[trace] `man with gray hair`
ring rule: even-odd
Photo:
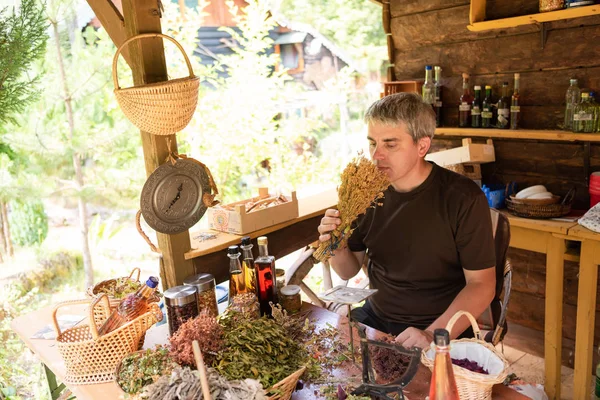
[[[365,115],[371,158],[380,170],[387,174],[391,184],[384,194],[383,205],[370,209],[356,221],[355,228],[346,248],[336,250],[329,263],[342,279],[350,279],[359,272],[367,253],[369,257],[368,271],[371,287],[379,290],[361,307],[353,310],[352,315],[354,319],[381,331],[396,335],[396,341],[405,347],[427,347],[432,340],[434,329],[445,328],[450,318],[459,310],[467,310],[477,318],[490,304],[495,294],[495,256],[490,213],[485,195],[472,180],[424,160],[435,132],[435,115],[430,105],[423,102],[419,95],[411,93],[399,93],[382,98],[370,106]],[[329,209],[318,227],[320,241],[330,240],[330,234],[341,222],[338,210]],[[472,335],[467,318],[460,318],[451,333],[452,338]]]

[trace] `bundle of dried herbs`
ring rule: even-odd
[[[346,247],[347,241],[353,230],[350,225],[370,207],[379,204],[378,200],[383,198],[383,192],[389,185],[389,180],[386,174],[381,171],[369,160],[360,154],[348,164],[341,175],[341,184],[338,190],[338,208],[340,215],[341,223],[331,234],[331,239],[320,244],[313,256],[318,260],[322,262],[330,258],[334,250]]]
[[[163,376],[153,384],[146,387],[140,396],[141,399],[180,400],[199,400],[203,399],[199,373],[198,371],[194,371],[187,367],[176,367],[170,375]],[[247,379],[240,381],[229,381],[219,374],[212,368],[207,368],[207,375],[212,400],[267,400],[263,388],[259,382],[251,379]]]
[[[213,361],[218,353],[224,348],[223,333],[223,329],[219,324],[216,319],[210,315],[205,309],[198,317],[189,320],[182,324],[175,334],[170,337],[170,355],[179,365],[195,365],[195,362],[192,347],[192,341],[197,340],[204,357],[205,362],[209,364]]]
[[[230,304],[227,308],[224,313],[219,316],[218,321],[225,330],[228,330],[234,326],[240,321],[250,321],[260,318],[260,307],[257,296],[253,293],[246,293],[235,296]]]
[[[391,382],[401,377],[405,372],[410,362],[410,357],[409,357],[394,350],[374,345],[369,347],[370,354],[373,367],[377,375],[377,380],[380,381]],[[380,341],[388,343],[394,343],[394,339],[390,337],[383,337]]]
[[[270,387],[297,370],[306,359],[306,354],[296,341],[291,339],[286,330],[274,320],[264,317],[253,321],[245,320],[240,321],[225,332],[224,337],[226,350],[220,353],[217,361],[213,364],[216,369],[228,379],[233,380],[251,378],[259,380],[264,387]]]
[[[286,330],[291,339],[303,341],[309,338],[314,333],[315,325],[308,320],[309,311],[294,315],[290,315],[278,304],[271,303],[272,312],[272,316],[275,321]]]
[[[169,375],[177,365],[169,356],[168,349],[159,345],[153,350],[149,349],[142,352],[133,353],[125,357],[121,363],[117,378],[117,382],[126,393],[133,394],[137,393],[145,386],[154,382],[163,375]]]

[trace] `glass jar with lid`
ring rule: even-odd
[[[169,331],[170,335],[174,334],[184,322],[197,316],[198,316],[197,297],[197,289],[192,286],[182,286],[176,286],[164,291],[165,302],[167,313]]]
[[[280,291],[279,296],[279,301],[284,310],[286,310],[289,314],[293,314],[299,312],[301,308],[302,304],[300,289],[300,286],[296,285],[288,285],[283,287]]]
[[[285,270],[281,268],[276,268],[276,285],[278,293],[285,285],[286,281],[285,273]]]
[[[216,295],[216,285],[214,275],[207,273],[202,273],[186,278],[184,281],[184,285],[192,286],[197,289],[197,300],[198,312],[200,313],[205,310],[212,316],[215,317],[218,315],[218,311]]]

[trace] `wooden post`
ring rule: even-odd
[[[169,235],[157,233],[158,246],[162,254],[161,270],[162,284],[165,289],[181,284],[186,277],[195,273],[192,260],[185,260],[184,253],[191,249],[189,232],[187,231],[174,235]],[[133,42],[129,46],[129,50],[134,84],[138,85],[163,81],[167,80],[167,73],[162,38],[151,38]],[[123,0],[123,14],[125,25],[126,36],[130,37],[142,33],[161,33],[159,1],[155,0]],[[170,141],[172,151],[177,151],[176,135],[158,136],[145,132],[141,132],[146,172],[148,176],[160,165],[166,161],[169,153],[168,141]]]

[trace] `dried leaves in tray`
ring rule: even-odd
[[[189,320],[182,324],[175,334],[170,337],[170,355],[176,362],[182,365],[195,365],[195,362],[192,347],[192,341],[197,340],[205,360],[208,365],[214,360],[217,353],[222,350],[224,345],[223,336],[223,330],[215,318],[211,316],[204,310],[200,315],[195,318]]]
[[[321,243],[315,252],[314,257],[321,262],[330,258],[334,250],[346,247],[347,241],[352,232],[351,224],[370,207],[378,204],[389,184],[388,176],[381,171],[369,160],[360,154],[346,166],[341,176],[341,184],[338,189],[338,208],[340,215],[341,223],[331,234],[331,240]]]
[[[220,353],[217,361],[213,364],[218,371],[228,379],[233,380],[248,378],[259,380],[264,387],[270,387],[297,370],[306,358],[306,354],[296,341],[292,340],[285,329],[274,320],[264,317],[254,321],[243,320],[239,321],[224,333],[226,351]]]
[[[123,358],[118,372],[117,381],[120,386],[126,393],[133,394],[137,393],[145,386],[154,382],[163,375],[169,375],[173,369],[177,365],[169,355],[168,349],[158,345],[154,350],[150,349],[130,354]]]
[[[407,369],[411,359],[409,357],[394,350],[374,345],[369,347],[372,365],[377,375],[377,381],[384,381],[381,383],[388,383],[401,377]],[[394,343],[394,339],[390,337],[384,337],[379,341],[390,343]]]

